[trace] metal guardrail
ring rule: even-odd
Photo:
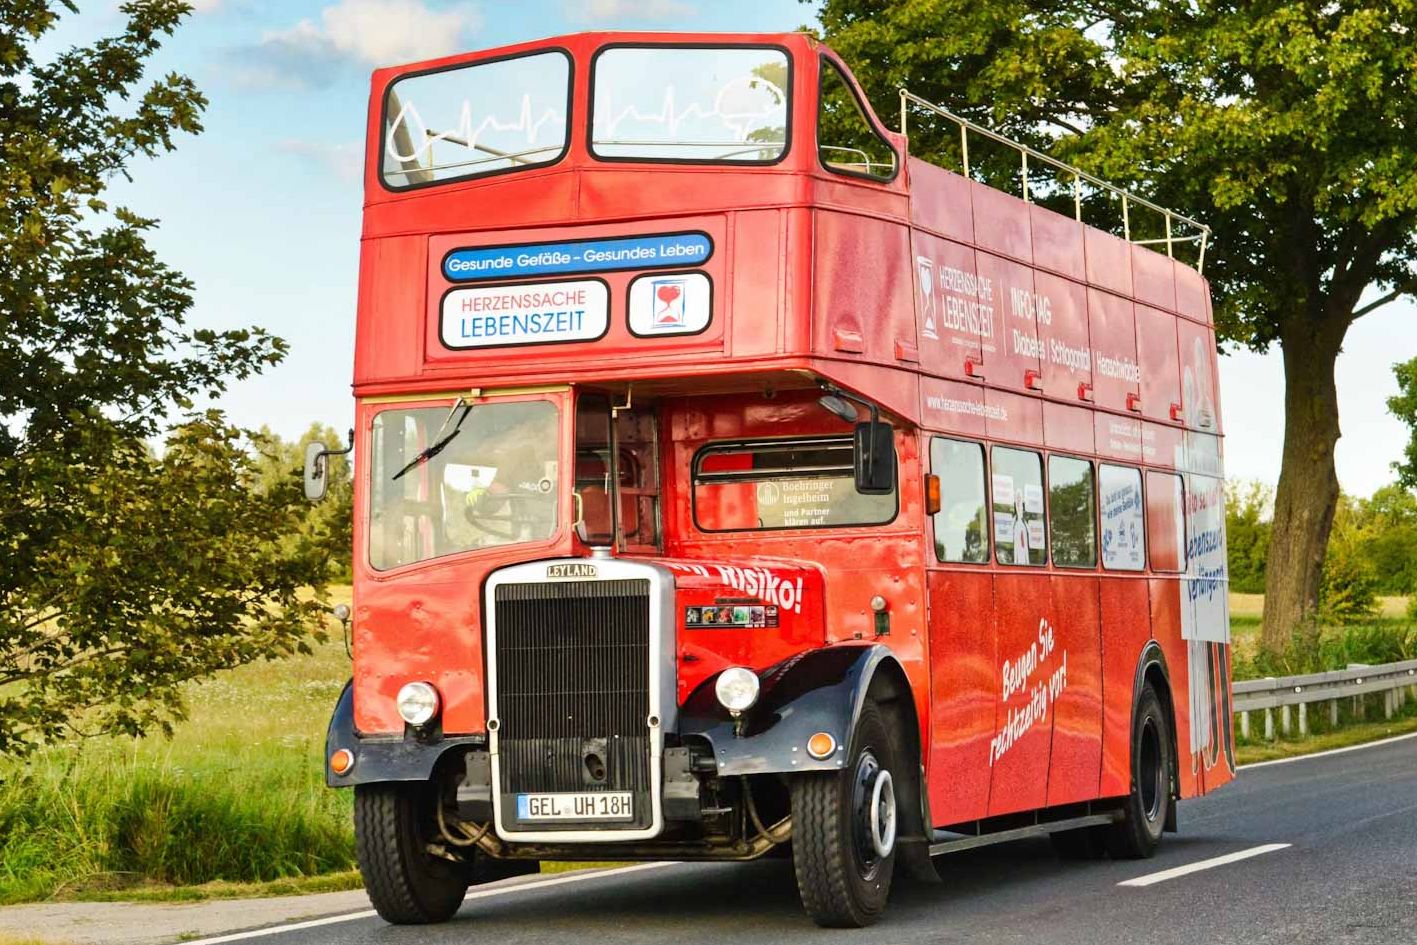
[[[1331,724],[1338,725],[1339,699],[1352,698],[1356,714],[1361,716],[1363,708],[1362,696],[1380,692],[1384,694],[1384,716],[1389,719],[1405,703],[1410,689],[1417,696],[1417,659],[1380,665],[1351,664],[1347,669],[1301,675],[1246,680],[1233,684],[1233,708],[1239,717],[1242,737],[1250,736],[1250,712],[1264,712],[1264,738],[1274,738],[1274,709],[1280,709],[1282,731],[1287,735],[1291,730],[1291,711],[1297,706],[1297,722],[1299,735],[1308,735],[1307,709],[1310,704],[1328,702]]]
[[[900,134],[908,135],[908,106],[913,105],[953,122],[959,127],[962,170],[965,177],[970,177],[969,134],[973,133],[1011,148],[1019,153],[1021,161],[1022,198],[1031,203],[1032,195],[1029,180],[1029,160],[1049,166],[1072,178],[1075,218],[1082,223],[1083,203],[1081,185],[1083,181],[1120,198],[1125,240],[1138,245],[1165,245],[1167,255],[1173,257],[1176,243],[1198,243],[1197,271],[1202,272],[1211,233],[1210,227],[1182,214],[1159,205],[1046,154],[975,123],[901,87],[900,92]],[[1132,205],[1144,207],[1163,216],[1165,223],[1165,237],[1157,239],[1132,239],[1130,211]],[[1180,224],[1194,231],[1191,235],[1183,236],[1173,234],[1173,224]]]

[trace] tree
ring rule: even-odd
[[[1266,3],[1114,0],[821,0],[820,18],[827,41],[851,63],[880,114],[894,114],[900,86],[1123,184],[1213,226],[1215,237],[1204,269],[1212,284],[1220,338],[1261,351],[1278,344],[1285,367],[1285,435],[1267,576],[1263,647],[1275,653],[1317,613],[1322,568],[1338,495],[1333,449],[1340,434],[1333,366],[1348,330],[1357,319],[1417,289],[1412,263],[1417,254],[1417,85],[1411,65],[1417,53],[1416,0]],[[924,120],[912,126],[912,151],[928,160],[952,157],[957,132]]]
[[[305,539],[328,549],[331,568],[329,579],[348,583],[352,578],[353,479],[347,456],[332,456],[327,459],[329,482],[328,493],[321,502],[307,504],[303,525],[284,539],[289,544]],[[310,443],[318,441],[331,450],[341,450],[347,445],[344,437],[330,427],[314,422],[297,441],[287,442],[264,426],[257,435],[257,489],[268,492],[298,484],[303,489],[302,477],[305,447]]]
[[[1362,530],[1361,555],[1369,562],[1376,577],[1376,593],[1390,595],[1407,595],[1417,593],[1417,494],[1399,485],[1388,485],[1377,490],[1370,499],[1354,501],[1354,510]],[[1339,519],[1336,515],[1335,531],[1339,526]]]
[[[1403,459],[1392,465],[1398,476],[1399,484],[1409,489],[1417,489],[1417,357],[1410,361],[1393,365],[1399,388],[1399,394],[1388,399],[1387,404],[1390,412],[1409,427],[1411,431],[1409,441],[1405,447]]]
[[[1226,540],[1230,590],[1241,593],[1259,593],[1263,591],[1272,529],[1270,518],[1273,500],[1273,489],[1260,482],[1227,482],[1226,487]]]
[[[137,733],[168,726],[183,713],[180,682],[255,659],[306,649],[306,634],[319,623],[320,597],[296,593],[323,580],[329,553],[309,542],[285,543],[279,538],[299,528],[306,510],[294,482],[259,491],[250,436],[196,403],[282,359],[286,345],[258,329],[219,331],[188,328],[192,283],[157,259],[144,240],[156,222],[102,201],[107,183],[135,159],[171,151],[178,134],[198,132],[205,100],[186,77],[168,74],[139,90],[146,62],[190,9],[178,0],[133,0],[121,7],[127,23],[119,34],[38,62],[33,50],[73,3],[32,0],[0,5],[0,320],[0,752],[18,755],[45,741],[104,732]]]

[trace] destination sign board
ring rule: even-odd
[[[450,282],[469,282],[493,279],[499,280],[578,273],[619,271],[694,266],[705,262],[713,252],[712,239],[701,231],[657,235],[603,238],[545,243],[459,248],[446,253],[442,263],[443,276]]]

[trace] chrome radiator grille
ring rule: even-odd
[[[630,791],[636,795],[636,817],[632,823],[605,825],[602,829],[642,827],[649,823],[651,774],[649,757],[650,581],[642,579],[501,584],[494,589],[496,625],[495,656],[501,791],[506,795],[547,792]]]

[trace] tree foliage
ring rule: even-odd
[[[145,80],[145,64],[189,10],[178,0],[134,0],[121,6],[127,23],[119,34],[38,61],[34,48],[73,3],[24,0],[0,5],[0,317],[0,753],[20,753],[46,740],[110,731],[136,734],[181,716],[180,682],[253,659],[300,650],[320,604],[297,590],[322,581],[328,553],[310,542],[276,540],[299,526],[306,509],[291,482],[260,491],[249,435],[196,405],[281,359],[286,345],[258,329],[217,331],[187,326],[193,285],[158,259],[145,242],[156,222],[104,201],[106,186],[133,161],[171,151],[179,134],[199,132],[204,99],[188,79],[176,74]]]
[[[1272,532],[1271,521],[1274,489],[1262,483],[1233,481],[1226,484],[1226,537],[1230,590],[1239,593],[1264,593],[1265,569]]]
[[[1336,512],[1333,533],[1327,549],[1320,595],[1320,616],[1327,623],[1351,623],[1371,618],[1376,613],[1379,578],[1377,570],[1368,552],[1370,531],[1362,520],[1361,505],[1347,496],[1341,496]]]
[[[1260,350],[1280,344],[1286,369],[1284,457],[1275,502],[1276,540],[1269,561],[1264,643],[1276,649],[1316,611],[1325,551],[1339,492],[1332,456],[1339,433],[1333,365],[1353,320],[1417,289],[1417,0],[1265,3],[1119,0],[819,0],[825,39],[849,62],[881,115],[895,115],[901,86],[1212,225],[1216,236],[1206,260],[1221,338]],[[957,168],[957,129],[920,113],[910,126],[912,153]],[[1017,192],[1018,160],[976,159],[971,141],[971,162],[985,176]],[[1155,237],[1163,220],[1133,215],[1133,236]],[[1101,198],[1089,198],[1094,225],[1112,222]]]
[[[1401,460],[1394,464],[1400,483],[1408,488],[1417,489],[1417,358],[1393,366],[1399,387],[1399,393],[1386,402],[1391,413],[1408,426],[1411,432]]]
[[[347,456],[329,456],[326,461],[328,465],[328,493],[321,502],[307,504],[302,524],[283,539],[289,546],[303,540],[326,549],[330,556],[330,579],[344,583],[352,581],[353,478]],[[336,451],[346,448],[346,438],[328,425],[314,423],[295,441],[286,441],[263,426],[257,437],[257,488],[264,492],[289,488],[293,482],[303,490],[302,478],[305,447],[312,442],[320,442],[328,449]]]

